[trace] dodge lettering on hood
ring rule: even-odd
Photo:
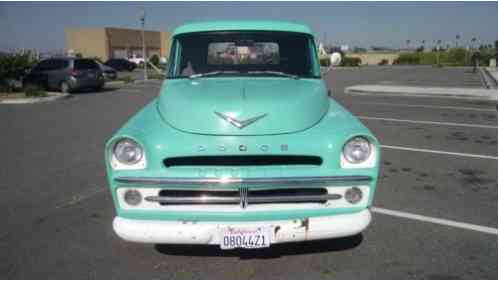
[[[288,22],[260,21],[195,22],[180,26],[173,33],[168,72],[158,96],[126,122],[106,143],[105,156],[108,179],[116,213],[112,226],[117,235],[127,241],[147,243],[217,245],[223,249],[270,247],[277,243],[335,238],[355,235],[363,231],[371,221],[370,212],[378,178],[380,146],[374,135],[355,117],[330,97],[320,72],[320,65],[312,32],[307,26]]]

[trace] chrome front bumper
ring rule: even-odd
[[[275,221],[228,222],[201,222],[142,220],[128,219],[120,217],[115,217],[113,224],[114,230],[118,236],[127,241],[145,243],[184,244],[209,244],[213,245],[220,244],[220,238],[221,229],[225,227],[256,227],[267,226],[271,227],[271,243],[279,243],[334,238],[349,236],[357,234],[363,231],[369,224],[371,220],[370,210],[366,209],[356,213],[327,216],[313,217],[302,219]]]

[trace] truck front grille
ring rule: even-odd
[[[237,190],[181,190],[163,189],[159,191],[157,196],[149,196],[144,199],[150,202],[156,202],[163,206],[172,205],[240,205],[243,209],[249,205],[260,204],[309,203],[314,203],[323,204],[330,200],[335,200],[343,198],[340,194],[329,194],[326,188],[280,188],[258,189],[253,190],[246,188],[241,188]]]

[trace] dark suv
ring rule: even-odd
[[[63,58],[51,58],[40,62],[23,78],[23,87],[34,86],[41,87],[45,89],[57,89],[64,93],[82,89],[87,89],[100,90],[104,84],[104,76],[98,64],[93,59]]]
[[[113,68],[118,71],[133,71],[137,66],[136,64],[125,59],[119,58],[112,58],[114,59],[110,59],[106,62],[104,64],[108,66]]]

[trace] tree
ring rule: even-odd
[[[0,87],[5,89],[7,92],[11,92],[13,89],[12,83],[11,85],[12,80],[17,80],[21,78],[36,62],[30,52],[23,52],[25,53],[7,54],[0,54]]]

